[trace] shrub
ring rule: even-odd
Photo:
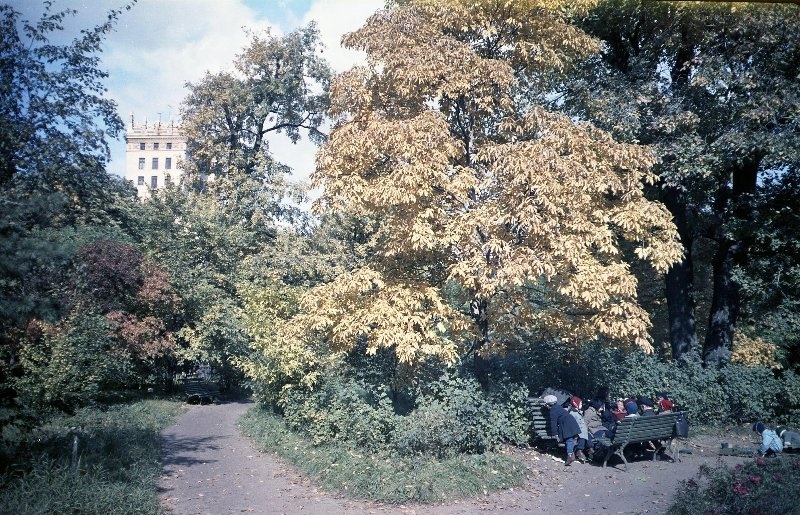
[[[698,354],[693,353],[686,356],[670,368],[662,389],[669,391],[682,410],[688,412],[690,419],[694,421],[717,422],[725,419],[728,412],[726,394],[719,381],[719,370],[713,367],[704,367]]]
[[[774,418],[775,414],[776,400],[781,387],[780,382],[771,370],[765,366],[750,366],[733,363],[729,363],[719,371],[720,383],[725,393],[726,404],[728,411],[726,418],[730,421],[752,421],[764,418]]]
[[[800,381],[793,372],[785,372],[782,378],[777,378],[773,370],[765,366],[751,366],[738,363],[727,363],[721,368],[705,367],[697,353],[689,353],[676,362],[667,362],[654,355],[649,355],[637,350],[628,352],[619,350],[590,348],[586,353],[587,368],[592,369],[595,385],[610,385],[613,394],[622,396],[635,395],[653,395],[659,391],[668,391],[681,409],[688,412],[690,419],[711,423],[718,422],[744,422],[759,419],[771,420],[777,416],[776,406],[788,416],[800,405]]]
[[[788,371],[783,373],[780,381],[778,397],[777,412],[777,419],[782,423],[800,424],[800,375],[792,371]]]
[[[402,455],[426,454],[443,458],[459,453],[482,453],[504,442],[519,443],[527,442],[527,421],[524,407],[527,390],[517,385],[498,385],[489,392],[484,392],[476,380],[454,374],[445,375],[414,393],[415,406],[403,415],[398,414],[387,387],[370,385],[363,380],[327,376],[313,391],[297,388],[284,388],[281,397],[281,405],[287,426],[309,436],[313,444],[320,445],[334,442],[373,451],[390,450]]]
[[[504,442],[519,444],[526,442],[528,422],[525,417],[524,401],[527,396],[524,389],[517,385],[506,386],[502,384],[489,392],[484,392],[476,379],[446,374],[428,387],[417,399],[417,408],[403,418],[403,422],[395,435],[393,446],[400,454],[411,454],[420,453],[443,457],[459,453],[482,453]]]
[[[28,331],[29,337],[20,351],[20,364],[24,375],[14,381],[18,402],[24,406],[39,407],[51,406],[70,412],[97,399],[103,387],[123,384],[134,375],[133,363],[128,354],[116,346],[114,341],[109,335],[109,327],[105,318],[99,315],[76,313],[60,324],[55,326],[41,322],[31,324]]]
[[[723,466],[711,468],[706,465],[701,466],[698,478],[683,482],[675,496],[676,502],[667,512],[672,515],[717,514],[731,515],[760,513],[774,515],[795,514],[800,504],[800,490],[796,486],[800,481],[800,458],[784,456],[779,458],[761,458],[730,468]]]
[[[370,450],[386,448],[397,423],[397,417],[385,389],[379,389],[352,379],[336,379],[330,378],[313,391],[296,388],[285,388],[281,397],[281,404],[287,425],[291,428],[305,433],[315,445],[319,445],[336,441]]]

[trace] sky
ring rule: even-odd
[[[324,55],[336,72],[344,71],[363,59],[362,54],[340,48],[340,36],[360,27],[372,13],[383,7],[383,0],[139,0],[131,9],[123,12],[114,31],[107,38],[102,56],[102,68],[108,71],[107,95],[116,101],[120,115],[128,126],[132,113],[137,124],[145,120],[168,122],[171,118],[178,119],[181,102],[186,94],[185,83],[197,81],[208,71],[213,73],[232,68],[232,62],[247,42],[244,28],[257,31],[270,30],[274,34],[284,34],[313,20],[317,23],[326,49]],[[106,18],[108,10],[125,5],[125,0],[53,0],[53,10],[74,9],[79,13],[65,23],[65,33],[71,37],[81,29],[96,25]],[[278,160],[292,167],[295,180],[306,180],[313,169],[315,146],[305,139],[294,146],[285,138],[279,136],[271,141],[272,152]],[[112,154],[108,172],[124,176],[124,141],[121,136],[117,141],[110,141]],[[43,10],[44,2],[37,0],[11,0],[11,5],[29,19],[36,20]]]

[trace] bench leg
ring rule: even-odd
[[[619,449],[618,449],[617,453],[621,458],[623,462],[624,467],[624,471],[627,471],[627,461],[624,454],[624,450],[627,444],[623,446]]]

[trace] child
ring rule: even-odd
[[[760,420],[753,425],[753,430],[761,435],[762,439],[762,443],[755,453],[760,456],[774,456],[783,452],[783,443],[778,435],[773,430],[768,429]]]

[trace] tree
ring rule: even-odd
[[[304,130],[313,142],[320,142],[325,138],[320,128],[325,116],[330,69],[320,55],[319,33],[313,24],[280,37],[264,34],[251,34],[250,43],[234,61],[235,72],[207,73],[199,82],[186,84],[190,91],[182,106],[183,128],[187,137],[187,173],[196,180],[207,178],[214,179],[206,184],[209,192],[221,200],[223,207],[237,211],[243,218],[264,226],[282,216],[291,218],[299,216],[298,210],[289,208],[283,201],[286,195],[299,193],[288,185],[284,176],[290,169],[272,159],[267,138],[273,134],[284,134],[293,142],[297,142]]]
[[[102,213],[102,204],[115,188],[121,189],[122,184],[107,175],[104,169],[110,155],[105,135],[116,137],[124,127],[113,100],[106,98],[103,81],[108,74],[99,68],[99,54],[104,37],[111,32],[122,10],[111,10],[105,23],[84,31],[70,43],[62,45],[51,43],[48,39],[63,29],[62,22],[76,11],[52,12],[50,3],[45,3],[45,11],[36,23],[20,19],[20,14],[8,5],[0,5],[0,69],[4,78],[0,90],[0,187],[6,192],[14,188],[23,197],[41,191],[61,193],[69,202],[71,218],[97,216]]]
[[[0,5],[0,69],[3,79],[0,85],[0,251],[0,335],[4,363],[14,363],[20,335],[32,317],[54,321],[70,311],[61,302],[65,271],[79,240],[99,232],[119,233],[114,227],[124,225],[127,211],[135,197],[135,190],[120,179],[110,177],[105,170],[109,154],[105,135],[116,136],[123,127],[114,102],[104,96],[103,80],[107,73],[99,68],[99,54],[104,37],[110,32],[121,14],[120,10],[111,11],[106,21],[99,26],[85,30],[75,39],[65,44],[51,43],[50,38],[60,36],[62,22],[75,11],[52,12],[50,3],[45,3],[44,12],[37,22],[22,20],[19,13],[7,5]]]
[[[261,242],[252,225],[220,207],[218,202],[201,192],[181,191],[176,188],[167,188],[152,196],[143,204],[133,231],[134,238],[151,260],[166,271],[175,294],[181,299],[179,324],[172,331],[179,347],[178,364],[190,369],[201,363],[214,366],[227,384],[235,380],[230,358],[246,352],[247,342],[238,312],[237,288],[242,264],[249,257],[259,252]]]
[[[674,216],[684,247],[684,260],[669,271],[665,281],[673,358],[677,358],[699,345],[695,321],[694,255],[696,246],[705,238],[714,243],[713,290],[703,352],[708,363],[720,363],[728,359],[744,301],[735,270],[745,266],[758,238],[751,222],[757,217],[755,201],[762,177],[772,170],[787,170],[796,166],[798,143],[798,73],[800,69],[800,32],[796,6],[658,3],[621,0],[601,1],[578,25],[604,42],[602,55],[588,66],[583,78],[564,85],[567,100],[563,105],[574,114],[590,120],[624,140],[652,145],[660,158],[655,168],[663,186],[657,192]]]
[[[369,64],[339,75],[331,86],[331,113],[338,121],[318,156],[314,184],[325,188],[320,207],[374,221],[376,229],[366,244],[370,250],[365,265],[313,290],[301,300],[305,314],[295,319],[303,328],[320,333],[333,349],[351,350],[365,340],[367,354],[390,348],[402,363],[414,363],[432,355],[451,361],[474,352],[482,383],[481,356],[553,337],[572,347],[596,339],[649,349],[648,316],[636,303],[636,283],[620,245],[631,241],[636,254],[663,272],[681,256],[676,230],[665,207],[644,197],[643,185],[656,179],[649,170],[655,159],[646,148],[614,141],[608,134],[532,104],[526,90],[542,86],[550,73],[563,72],[596,49],[595,41],[563,22],[561,9],[575,8],[551,2],[410,2],[373,15],[363,28],[343,38],[347,46],[366,51]]]
[[[735,278],[742,286],[742,296],[747,302],[741,330],[750,336],[761,337],[781,349],[783,363],[796,368],[800,361],[800,235],[796,229],[800,220],[800,197],[797,193],[800,186],[800,176],[796,167],[773,174],[767,174],[760,182],[759,190],[755,200],[757,217],[750,226],[755,227],[754,242],[746,266],[736,270]],[[738,342],[734,351],[739,348]]]

